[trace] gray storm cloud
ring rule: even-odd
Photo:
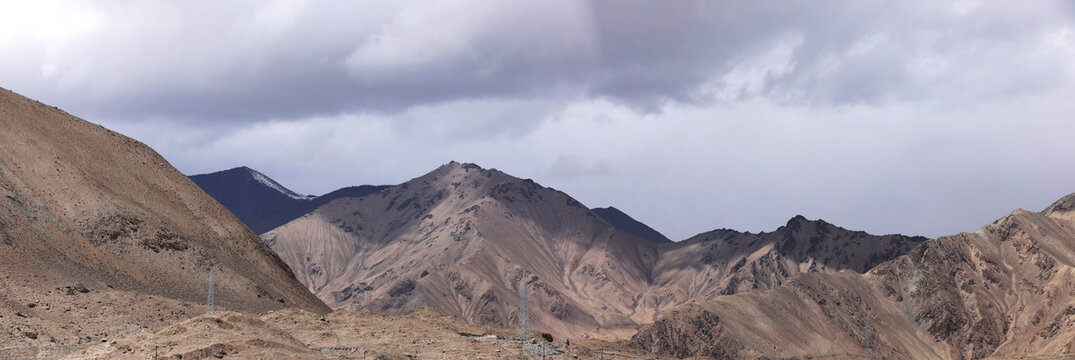
[[[2,59],[7,85],[94,115],[133,119],[154,116],[199,121],[259,121],[268,118],[296,118],[353,111],[396,113],[418,105],[475,98],[529,98],[553,96],[609,97],[640,109],[656,110],[667,101],[708,102],[713,94],[772,97],[783,102],[831,105],[967,97],[971,99],[1046,90],[1064,80],[1053,75],[1070,67],[1069,58],[1049,52],[1071,41],[1060,27],[1070,24],[1071,10],[1067,2],[1037,2],[1012,6],[966,2],[776,2],[526,1],[503,3],[455,0],[438,2],[318,2],[314,1],[228,2],[40,2],[5,11],[7,17],[49,18],[37,29],[8,22],[4,49],[19,56]]]
[[[871,231],[940,234],[971,229],[1015,207],[1043,207],[1048,201],[1075,190],[1068,166],[1074,153],[1065,146],[1075,74],[1075,13],[1070,2],[898,1],[539,1],[487,2],[473,0],[368,2],[366,1],[40,1],[0,4],[0,85],[147,141],[182,170],[194,174],[240,165],[253,166],[300,192],[317,193],[352,184],[402,182],[450,160],[478,162],[567,191],[592,206],[616,205],[677,239],[719,226],[766,231],[797,213]]]

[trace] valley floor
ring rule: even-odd
[[[539,333],[531,333],[538,340],[523,342],[513,340],[515,330],[471,325],[457,318],[426,309],[408,315],[388,316],[361,312],[337,311],[324,316],[295,308],[259,315],[227,311],[219,311],[179,320],[155,329],[142,326],[127,326],[128,330],[107,338],[93,338],[67,345],[45,341],[21,341],[0,351],[1,358],[73,359],[407,359],[575,359],[657,359],[626,343],[591,340],[566,344],[560,338],[551,343],[542,340]]]

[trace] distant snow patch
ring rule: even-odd
[[[301,200],[311,200],[317,198],[317,196],[309,195],[304,195],[296,193],[286,188],[265,175],[255,170],[249,168],[249,171],[256,181],[277,191],[294,199]]]

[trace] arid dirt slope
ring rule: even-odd
[[[749,289],[769,289],[795,273],[850,269],[862,271],[877,263],[902,254],[924,239],[900,236],[873,236],[798,217],[773,233],[751,234],[720,230],[678,243],[653,243],[618,229],[566,194],[493,170],[453,162],[421,177],[368,196],[337,199],[300,218],[262,235],[313,292],[333,308],[396,314],[429,306],[475,323],[507,327],[516,324],[520,283],[526,281],[529,292],[528,307],[534,328],[571,338],[627,338],[641,325],[651,323],[662,312],[683,304]]]
[[[284,263],[250,230],[150,148],[141,143],[9,91],[0,88],[0,314],[4,329],[0,330],[0,343],[7,347],[20,342],[77,343],[83,334],[73,328],[84,325],[104,333],[122,331],[129,325],[138,327],[144,315],[123,307],[131,298],[159,299],[176,304],[164,306],[163,311],[180,311],[186,302],[205,303],[209,270],[216,275],[216,305],[229,309],[255,312],[294,306],[321,313],[329,309],[298,282]],[[65,298],[96,299],[65,314]],[[79,283],[93,291],[69,296],[65,287]],[[130,319],[111,325],[109,315]],[[55,299],[49,306],[37,306],[44,300]],[[102,310],[96,301],[107,302]],[[26,325],[17,331],[16,324]]]
[[[860,357],[870,352],[877,358],[910,359],[969,359],[1038,356],[1049,358],[1075,357],[1075,193],[1059,201],[1040,213],[1017,210],[978,231],[928,240],[905,255],[879,265],[863,275],[850,272],[811,274],[795,277],[775,290],[742,293],[679,309],[640,331],[632,341],[652,351],[680,356],[699,355],[723,358],[835,356]]]
[[[445,315],[426,308],[410,314],[390,316],[367,313],[343,311],[322,315],[300,310],[290,309],[259,316],[233,312],[214,312],[176,323],[157,331],[139,332],[66,355],[63,359],[176,359],[179,355],[183,359],[504,359],[659,359],[663,357],[643,353],[638,347],[625,342],[586,341],[574,342],[568,347],[561,338],[549,343],[540,339],[528,344],[511,340],[514,334],[512,330],[467,324],[457,317]]]

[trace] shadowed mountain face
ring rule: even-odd
[[[75,328],[88,319],[73,314],[86,308],[70,309],[69,315],[48,312],[48,306],[26,305],[25,296],[41,299],[77,282],[93,291],[83,296],[109,296],[119,309],[104,309],[90,325],[107,328],[110,315],[131,311],[120,305],[124,296],[155,296],[160,302],[189,301],[205,304],[209,271],[215,274],[217,307],[256,312],[295,306],[314,311],[328,311],[322,302],[308,294],[286,266],[256,235],[150,148],[141,143],[9,91],[0,88],[0,275],[0,314],[6,319],[28,319],[24,329],[41,329],[39,338],[52,335],[61,344],[77,334]],[[59,329],[48,325],[79,323]],[[0,337],[6,345],[11,339]]]
[[[1053,357],[1075,352],[1075,227],[1075,193],[1059,201],[1040,213],[1018,210],[977,231],[925,241],[906,254],[876,266],[864,274],[846,272],[803,275],[790,280],[771,291],[746,293],[723,297],[675,311],[642,329],[632,340],[650,351],[686,356],[696,355],[723,358],[837,356],[858,357],[870,353],[879,358],[912,359],[935,358],[974,359],[1020,355]]]
[[[636,220],[614,207],[608,207],[604,208],[595,208],[590,210],[610,224],[621,230],[653,243],[667,243],[672,242],[667,237],[646,225]]]
[[[368,196],[338,199],[261,236],[289,264],[301,281],[333,308],[390,313],[408,312],[427,305],[476,323],[513,327],[518,316],[519,285],[525,281],[530,292],[529,311],[534,327],[559,336],[625,338],[675,306],[750,289],[769,289],[802,272],[850,270],[861,271],[903,253],[925,238],[894,235],[874,236],[799,217],[772,233],[753,234],[719,230],[677,243],[646,240],[611,222],[563,193],[497,171],[453,162],[421,177]]]
[[[352,197],[363,196],[375,193],[388,187],[366,185],[343,188],[321,196],[307,196],[298,194],[282,186],[263,174],[246,166],[207,174],[189,176],[197,185],[227,208],[256,233],[261,234],[301,216],[334,199],[341,197]]]

